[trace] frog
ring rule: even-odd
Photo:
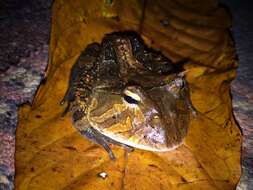
[[[116,158],[109,144],[120,146],[130,152],[136,148],[151,151],[161,152],[173,150],[181,145],[187,133],[190,115],[196,111],[190,100],[189,89],[185,76],[183,68],[183,64],[175,64],[160,52],[154,50],[146,46],[142,39],[135,32],[117,32],[106,35],[100,44],[96,42],[89,44],[81,54],[71,70],[68,88],[61,102],[61,105],[68,103],[62,116],[71,111],[74,127],[79,131],[82,136],[99,145],[106,150],[111,160],[115,160]]]

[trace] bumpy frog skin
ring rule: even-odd
[[[68,105],[64,113],[71,111],[74,125],[83,136],[100,145],[108,152],[111,159],[116,159],[108,144],[110,143],[122,146],[130,150],[137,148],[152,151],[169,151],[179,146],[182,142],[187,133],[190,114],[194,110],[189,97],[189,91],[186,82],[182,73],[182,68],[174,64],[168,59],[161,54],[150,49],[143,45],[142,41],[133,33],[114,33],[106,36],[103,40],[101,44],[94,43],[87,46],[72,69],[70,78],[69,87],[61,104],[67,101]]]

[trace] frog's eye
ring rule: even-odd
[[[124,91],[124,95],[123,97],[126,102],[130,104],[137,104],[139,103],[141,99],[139,95],[132,92],[128,90],[126,90]]]
[[[138,101],[133,98],[130,96],[124,95],[124,97],[123,97],[126,102],[130,104],[138,104]]]

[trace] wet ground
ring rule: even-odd
[[[243,135],[242,158],[242,164],[243,174],[237,189],[240,190],[253,190],[253,64],[253,21],[252,23],[253,15],[252,9],[253,5],[253,2],[248,0],[244,1],[239,1],[221,0],[228,5],[233,17],[233,27],[231,31],[235,41],[236,49],[239,62],[239,67],[237,73],[237,78],[233,81],[232,86],[232,91],[234,114],[238,123],[242,130]]]
[[[14,168],[15,134],[17,123],[17,115],[18,105],[27,102],[31,102],[33,97],[40,82],[44,76],[44,72],[47,65],[48,57],[48,45],[49,43],[51,7],[52,0],[38,0],[34,1],[30,0],[1,0],[0,3],[0,90],[1,94],[0,99],[0,190],[10,190],[14,188],[13,182],[15,173]]]

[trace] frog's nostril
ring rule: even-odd
[[[158,115],[154,115],[152,118],[152,122],[151,120],[152,124],[152,128],[155,128],[158,124],[159,126],[160,121],[160,117]]]
[[[159,119],[159,117],[160,116],[156,115],[153,117],[155,120]]]

